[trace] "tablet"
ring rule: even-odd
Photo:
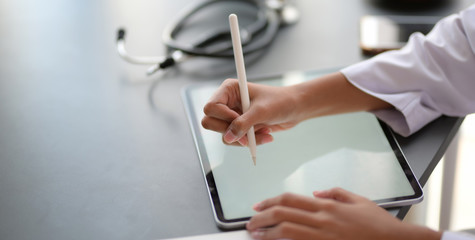
[[[204,116],[203,107],[218,87],[219,83],[213,84],[199,84],[186,87],[183,92],[183,99],[209,194],[216,222],[219,227],[225,229],[242,228],[254,213],[252,207],[256,202],[288,192],[311,196],[313,191],[340,187],[368,198],[383,207],[390,207],[414,204],[422,200],[423,192],[404,156],[391,130],[371,113],[361,112],[321,117],[305,121],[288,130],[273,133],[274,141],[257,147],[257,165],[254,167],[248,147],[226,146],[222,141],[222,134],[204,129],[201,125],[201,120]],[[316,77],[319,73],[295,73],[295,72],[276,77],[254,80],[253,82],[271,85],[286,85],[295,84]]]

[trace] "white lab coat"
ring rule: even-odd
[[[407,45],[400,50],[387,52],[341,70],[350,82],[360,89],[393,105],[395,109],[373,111],[377,116],[393,128],[392,129],[405,137],[417,131],[428,123],[442,115],[455,116],[463,116],[475,112],[475,4],[456,15],[449,16],[441,20],[427,36],[417,33],[412,35]],[[441,240],[462,240],[475,239],[475,237],[464,233],[444,232]]]
[[[351,83],[366,92],[394,105],[395,109],[378,111],[374,112],[379,118],[387,123],[397,132],[403,136],[407,136],[417,131],[425,125],[443,114],[450,116],[462,116],[475,112],[475,4],[456,15],[449,16],[440,21],[427,36],[417,33],[412,35],[407,45],[401,50],[387,52],[341,70]]]

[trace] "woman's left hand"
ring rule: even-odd
[[[440,239],[441,233],[433,231],[427,228],[403,223],[373,202],[365,198],[349,192],[340,188],[335,188],[327,191],[315,192],[313,198],[294,194],[286,193],[277,197],[265,200],[255,205],[254,209],[259,212],[247,223],[247,228],[253,238],[258,239],[292,239],[296,240],[303,239],[337,239],[341,240],[352,239],[366,240],[371,239],[382,239],[386,240],[397,239]]]

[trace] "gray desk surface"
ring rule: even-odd
[[[234,71],[220,71],[234,63],[193,59],[162,77],[145,77],[144,72],[147,67],[129,65],[118,57],[114,44],[117,28],[123,26],[128,29],[127,46],[132,54],[155,55],[165,53],[161,42],[161,31],[176,13],[189,2],[184,0],[164,1],[120,1],[0,0],[0,239],[153,239],[219,232],[214,223],[204,181],[179,93],[187,84],[234,76]],[[392,13],[375,8],[366,1],[326,0],[318,1],[302,0],[296,2],[301,12],[300,23],[282,29],[271,48],[247,69],[251,78],[294,70],[315,70],[348,65],[363,59],[358,48],[358,20],[365,13]],[[401,140],[403,149],[421,182],[425,183],[461,122],[457,119],[444,117],[436,121],[414,136]],[[455,10],[474,1],[456,1]],[[391,210],[402,218],[408,209]],[[445,9],[434,14],[451,13],[453,9]]]

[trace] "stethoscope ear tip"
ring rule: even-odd
[[[117,34],[117,41],[122,40],[125,38],[125,30],[123,28],[119,28]]]

